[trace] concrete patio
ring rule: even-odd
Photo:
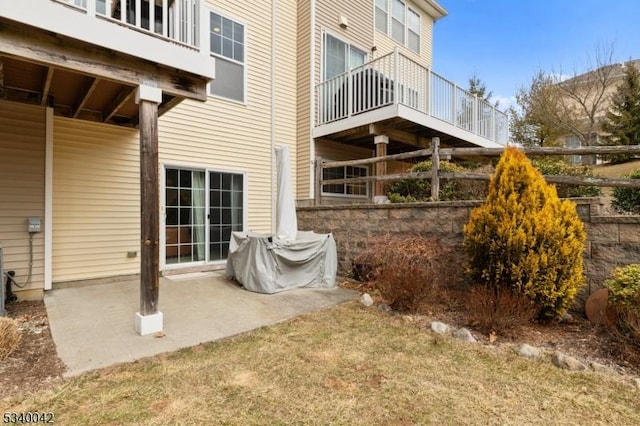
[[[337,305],[357,297],[357,292],[343,288],[325,289],[298,289],[270,295],[248,292],[226,278],[223,271],[217,271],[160,278],[159,310],[164,314],[164,331],[162,337],[156,335],[140,336],[134,331],[134,315],[139,309],[139,280],[96,285],[78,286],[51,290],[45,294],[45,302],[52,334],[59,356],[68,368],[65,376],[72,376],[88,371],[119,363],[129,362],[146,357],[220,339],[272,324],[303,314]]]

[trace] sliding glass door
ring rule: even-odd
[[[165,261],[166,265],[200,263],[223,260],[227,258],[230,238],[233,231],[242,231],[244,227],[244,185],[245,179],[243,174],[205,170],[167,167],[165,171]]]

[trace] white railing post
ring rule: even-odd
[[[496,109],[493,105],[492,107],[490,121],[490,134],[489,136],[491,141],[497,142],[496,122],[495,118],[496,114]]]
[[[452,124],[455,126],[459,127],[458,121],[458,117],[456,115],[457,109],[456,105],[457,101],[457,85],[454,83],[452,83],[452,97],[451,101],[452,105],[451,104],[452,112]]]
[[[399,89],[399,51],[397,47],[394,47],[393,56],[393,64],[394,70],[393,68],[394,98],[394,104],[398,105],[400,96]]]
[[[473,133],[475,134],[479,134],[478,111],[478,100],[479,102],[477,95],[474,95],[472,101],[472,113],[471,122],[472,124],[471,128]]]
[[[353,96],[354,90],[353,86],[354,84],[352,72],[351,67],[347,72],[347,78],[346,82],[347,88],[347,104],[346,102],[347,110],[347,117],[351,117],[353,114]]]
[[[142,28],[141,16],[142,8],[142,4],[141,0],[135,0],[135,22],[133,23],[136,27],[141,28]]]
[[[210,17],[209,13],[204,5],[204,1],[200,0],[198,2],[199,32],[200,36],[198,42],[198,46],[201,54],[205,56],[210,56],[209,35],[209,21]]]
[[[431,116],[432,108],[432,78],[431,69],[429,68],[428,67],[426,76],[427,80],[427,92],[426,97],[427,95],[426,104],[426,114]]]
[[[132,1],[130,0],[119,0],[120,2],[120,19],[122,23],[126,23],[127,21],[126,14],[127,16],[127,1]]]
[[[88,0],[86,6],[86,10],[87,16],[94,17],[95,17],[96,13],[96,1],[98,0]]]
[[[169,9],[168,0],[163,0],[162,7],[162,35],[166,37],[170,36],[169,35],[169,31],[168,30],[169,26],[168,21],[168,11]]]

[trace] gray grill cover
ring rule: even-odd
[[[313,232],[298,231],[295,240],[280,240],[265,234],[233,232],[231,237],[226,269],[227,276],[233,278],[241,284],[248,290],[261,293],[274,293],[297,288],[313,287],[330,288],[335,287],[335,280],[337,269],[337,256],[335,240],[331,234],[317,234]]]

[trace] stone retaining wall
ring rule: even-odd
[[[462,243],[463,239],[462,229],[469,217],[470,211],[482,203],[475,201],[402,204],[303,207],[297,209],[298,229],[325,233],[332,232],[337,244],[340,275],[351,272],[353,258],[365,247],[370,239],[381,236],[394,235],[418,235],[433,236],[455,243]],[[604,281],[611,273],[615,266],[633,263],[640,263],[640,216],[601,216],[604,207],[602,198],[581,198],[572,200],[576,202],[578,212],[585,225],[587,233],[587,242],[585,252],[585,272],[587,276],[587,286],[578,299],[582,302],[588,295],[602,286]]]

